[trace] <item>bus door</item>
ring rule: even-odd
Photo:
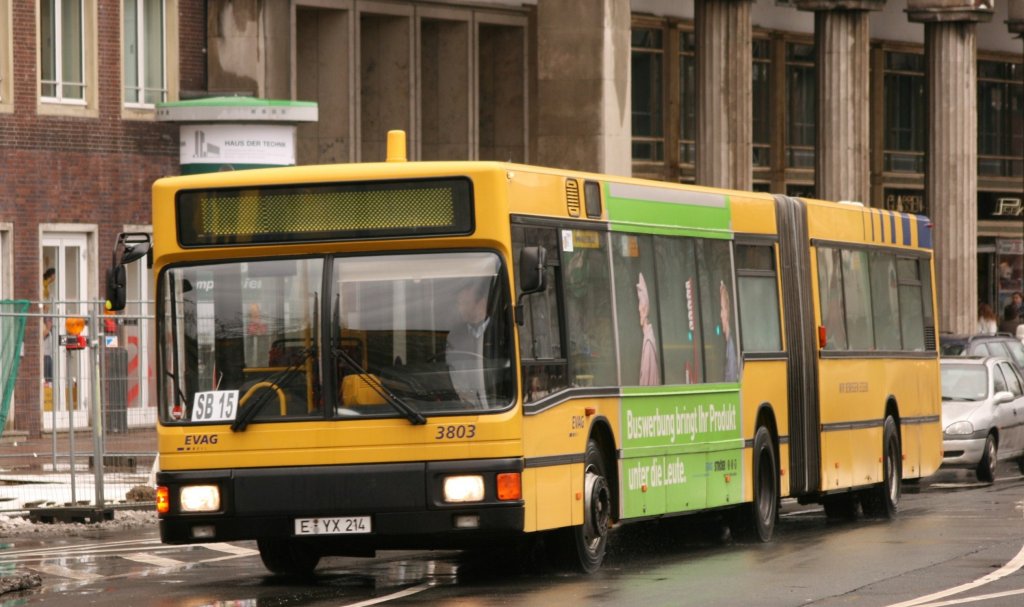
[[[815,343],[816,333],[811,284],[809,239],[806,208],[801,199],[775,195],[780,253],[780,270],[786,339],[787,365],[787,385],[789,416],[790,461],[789,465],[790,495],[799,495],[819,491],[821,479],[820,413],[818,397],[818,373]]]

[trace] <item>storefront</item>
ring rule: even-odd
[[[1020,193],[990,192],[978,192],[978,301],[991,303],[999,316],[1010,300],[1013,293],[1024,291],[1024,196]]]

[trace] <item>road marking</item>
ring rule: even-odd
[[[1024,566],[1024,545],[1014,558],[998,570],[971,582],[932,594],[889,606],[887,607],[921,607],[933,601],[973,589],[998,580],[1014,573]]]
[[[38,572],[61,577],[69,578],[81,581],[94,581],[106,577],[102,575],[90,572],[81,571],[77,571],[63,567],[54,565],[45,565],[41,564],[27,567],[30,569]]]
[[[994,593],[991,594],[952,600],[935,603],[929,603],[918,606],[920,607],[945,607],[983,601],[1011,596],[1024,594],[1024,589]]]
[[[159,567],[180,567],[188,564],[179,560],[163,557],[148,553],[139,552],[137,553],[121,555],[121,558],[141,563],[155,565]]]
[[[203,547],[216,551],[239,556],[251,556],[259,554],[258,550],[234,545],[226,543],[212,543],[208,544],[202,544]]]
[[[378,604],[416,594],[428,589],[433,586],[433,582],[427,582],[417,586],[411,587],[401,591],[388,595],[346,605],[343,607],[367,607]]]
[[[103,542],[99,544],[83,544],[42,548],[35,548],[16,550],[6,550],[0,551],[0,560],[4,560],[10,557],[14,557],[22,555],[33,555],[55,553],[66,555],[69,553],[84,552],[91,554],[97,550],[96,546],[124,546],[133,544],[137,545],[151,543],[155,545],[160,545],[159,540],[145,539],[134,540]]]

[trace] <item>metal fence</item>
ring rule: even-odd
[[[63,302],[33,302],[26,312],[0,310],[0,320],[10,317],[23,318],[27,331],[13,368],[17,369],[7,421],[0,434],[0,513],[13,511],[46,512],[47,517],[62,510],[91,512],[89,519],[118,507],[152,504],[154,464],[156,457],[154,360],[150,343],[152,316],[141,314],[104,314],[104,301],[67,301]],[[129,310],[151,309],[147,302],[130,302]],[[52,339],[43,338],[47,325],[52,326]],[[79,324],[85,328],[77,338],[73,333]],[[15,339],[5,332],[0,339]]]

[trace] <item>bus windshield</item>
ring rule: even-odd
[[[380,410],[379,402],[393,395],[421,413],[480,411],[507,407],[514,398],[510,330],[510,305],[499,257],[493,253],[473,252],[348,257],[335,260],[332,284],[331,333],[339,338],[340,351],[335,359],[341,388],[339,415],[360,415]],[[392,394],[381,394],[378,385]]]
[[[168,405],[161,413],[164,423],[230,423],[239,431],[251,422],[354,417],[404,417],[421,422],[421,415],[465,413],[504,409],[514,398],[510,306],[500,257],[490,252],[454,252],[233,262],[170,269],[164,273],[161,288],[162,379]],[[332,275],[324,294],[324,271]]]

